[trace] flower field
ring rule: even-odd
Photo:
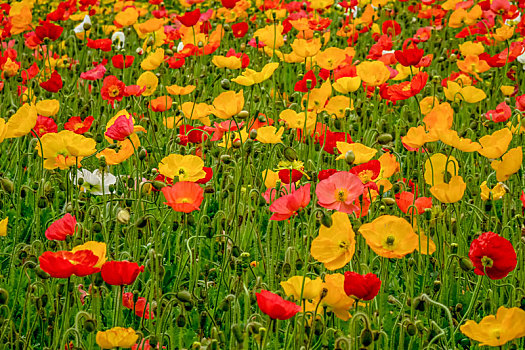
[[[482,349],[525,349],[525,182],[523,158],[525,139],[525,0],[313,0],[309,1],[237,0],[122,1],[118,0],[0,1],[0,349],[26,350],[133,349]]]

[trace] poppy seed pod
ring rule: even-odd
[[[328,213],[323,213],[321,217],[321,224],[327,228],[329,228],[332,226],[333,222],[331,215],[327,214]]]
[[[350,150],[346,152],[344,157],[345,161],[348,165],[352,165],[354,163],[355,159],[355,155],[353,151],[351,150]]]
[[[373,341],[373,335],[371,330],[367,328],[364,328],[360,335],[360,340],[362,345],[366,347],[370,345]]]

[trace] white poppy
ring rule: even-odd
[[[125,36],[123,32],[119,31],[115,32],[114,32],[111,38],[112,41],[115,45],[118,51],[124,48],[125,42]]]
[[[81,190],[84,192],[90,193],[93,195],[101,195],[110,193],[109,189],[110,185],[116,184],[117,178],[112,174],[108,172],[104,172],[103,177],[101,172],[98,168],[92,172],[86,169],[82,169],[77,171],[76,179],[75,184],[77,184],[79,179],[83,179],[81,186]]]
[[[74,32],[78,34],[85,32],[85,24],[92,25],[89,15],[85,15],[85,16],[82,22],[74,28]]]

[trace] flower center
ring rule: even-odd
[[[363,183],[366,183],[371,181],[374,174],[371,170],[364,170],[359,173],[358,176]]]
[[[337,200],[341,202],[345,202],[347,195],[346,191],[343,189],[339,189],[337,192]]]
[[[493,260],[490,258],[486,256],[483,256],[481,260],[482,264],[485,268],[491,268],[493,265]]]
[[[388,236],[386,240],[386,245],[389,246],[393,246],[393,245],[395,241],[395,237],[393,236]]]
[[[115,97],[119,95],[120,91],[118,87],[116,86],[111,86],[108,90],[109,96],[111,97]]]
[[[345,251],[348,250],[349,242],[343,241],[342,240],[339,244],[340,249]]]

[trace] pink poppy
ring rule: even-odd
[[[84,72],[80,74],[80,78],[85,79],[83,80],[88,80],[92,81],[102,79],[107,70],[104,65],[100,64],[94,68],[88,71]]]
[[[271,204],[269,209],[273,214],[270,218],[270,220],[275,220],[279,221],[286,220],[308,205],[311,199],[310,196],[310,184],[306,184],[306,185],[291,193],[283,196],[277,199]]]
[[[332,209],[349,214],[350,214],[359,210],[358,206],[353,203],[363,194],[364,186],[362,182],[358,176],[349,172],[339,172],[320,182],[319,183],[316,188],[316,192],[318,199],[318,204],[327,209]]]

